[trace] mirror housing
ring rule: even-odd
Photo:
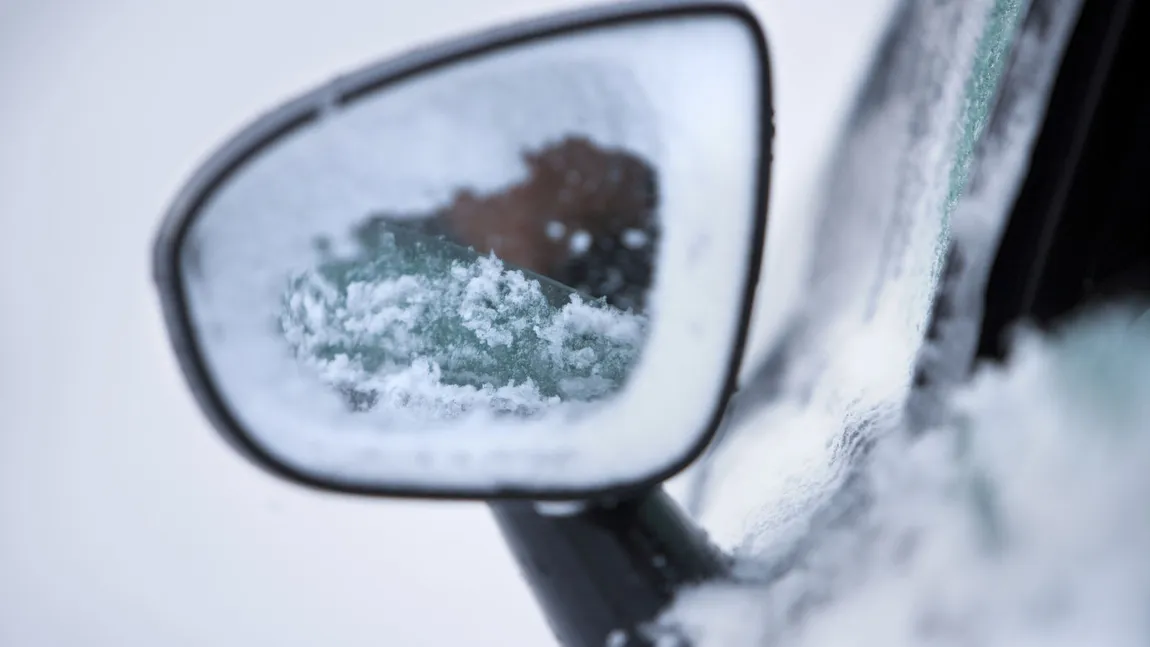
[[[752,13],[739,3],[697,0],[618,4],[561,14],[451,41],[347,74],[270,112],[232,138],[194,174],[170,207],[155,242],[154,274],[169,335],[188,384],[213,425],[234,448],[263,469],[297,483],[346,493],[447,498],[565,500],[617,495],[658,484],[689,465],[709,443],[736,384],[763,248],[773,128],[766,38]],[[654,221],[629,219],[608,248],[658,247],[650,256],[584,255],[599,239],[553,215],[544,225],[539,212],[571,200],[568,190],[529,205],[527,223],[547,233],[517,247],[506,240],[514,206],[504,199],[518,188],[544,186],[556,162],[561,176],[654,177],[659,206]],[[315,343],[315,312],[328,326],[356,295],[411,280],[413,263],[421,268],[418,287],[385,305],[403,325],[397,336],[364,338],[364,320],[340,319],[340,346],[333,352],[330,334]],[[514,143],[528,176],[508,190],[506,178],[478,189],[497,156],[481,155],[468,166],[466,142]],[[476,323],[474,294],[480,288],[535,298],[543,312]],[[515,112],[498,100],[517,88],[557,109],[513,118],[511,131],[473,127],[484,107],[492,114]],[[452,388],[419,417],[364,418],[364,411],[393,414],[423,396],[407,387],[418,365],[419,377]],[[427,99],[445,92],[469,114],[420,131]],[[634,138],[619,122],[634,102],[609,102],[638,87],[638,99],[662,99],[653,112],[625,115],[654,138]],[[552,131],[537,124],[584,99],[599,107],[599,126],[575,109]],[[380,194],[352,205],[316,202],[347,197],[361,184]],[[688,37],[690,28],[698,30],[717,69],[707,69]],[[455,163],[446,187],[415,186]],[[433,318],[414,322],[407,308],[414,298]],[[582,202],[624,204],[599,188]],[[418,353],[408,352],[413,333],[432,329],[439,337],[418,339]],[[487,317],[507,314],[507,303],[486,303]],[[610,77],[624,80],[578,87],[578,65],[593,84]],[[561,361],[553,357],[557,325],[563,329]],[[624,290],[607,290],[611,272],[623,276]],[[366,280],[358,268],[366,263],[383,273]],[[433,149],[431,141],[449,131],[448,147]],[[467,232],[486,217],[491,223],[476,236]],[[312,265],[300,270],[301,249],[310,253]],[[611,206],[613,217],[643,209]],[[383,136],[364,124],[394,126]],[[436,210],[416,204],[431,193]],[[540,81],[557,75],[564,82],[545,87]],[[707,91],[712,107],[690,96]],[[419,110],[403,113],[404,95]],[[357,369],[349,390],[346,366]],[[293,368],[306,355],[307,372]],[[369,307],[378,324],[381,304]]]

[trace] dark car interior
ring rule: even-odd
[[[1150,297],[1150,84],[1150,6],[1133,0],[1118,0],[1111,2],[1087,2],[1068,47],[1051,99],[1045,124],[1034,149],[1031,169],[1019,194],[989,280],[979,352],[980,358],[1001,359],[1005,352],[1005,331],[1018,319],[1029,319],[1041,325],[1055,324],[1063,315],[1100,301]]]

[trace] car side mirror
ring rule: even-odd
[[[171,205],[155,242],[154,270],[168,332],[185,376],[200,405],[223,436],[255,463],[293,481],[337,491],[404,496],[570,499],[612,494],[657,483],[684,468],[705,448],[735,387],[765,235],[772,120],[769,69],[765,38],[754,16],[739,3],[700,1],[627,3],[569,13],[455,40],[347,74],[278,108],[234,136],[197,171]]]

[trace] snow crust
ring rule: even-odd
[[[959,645],[998,646],[1055,645],[1144,645],[1150,637],[1145,611],[1150,602],[1150,513],[1146,503],[1150,479],[1150,309],[1144,304],[1119,306],[1088,314],[1048,338],[1033,332],[1021,333],[1006,367],[984,366],[970,385],[952,396],[949,419],[917,436],[895,434],[877,450],[865,479],[872,503],[865,514],[840,529],[829,529],[792,570],[765,583],[754,583],[760,563],[748,563],[745,583],[706,586],[684,594],[665,622],[694,638],[700,647],[758,645]]]

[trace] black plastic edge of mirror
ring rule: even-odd
[[[764,32],[752,11],[742,2],[731,0],[641,0],[594,6],[505,25],[420,48],[351,73],[345,74],[264,114],[230,138],[193,173],[167,210],[154,239],[153,272],[169,337],[188,386],[208,419],[228,444],[260,468],[293,483],[325,491],[365,495],[435,499],[478,500],[511,499],[554,501],[593,499],[620,499],[652,489],[690,465],[712,440],[737,383],[751,317],[754,294],[757,289],[766,231],[774,128],[769,49]],[[408,486],[372,486],[313,475],[284,463],[250,437],[230,410],[212,380],[193,327],[182,287],[181,247],[195,216],[214,192],[242,165],[280,138],[316,119],[328,105],[347,105],[362,96],[425,71],[512,46],[567,33],[653,19],[690,15],[726,15],[742,22],[753,36],[760,60],[760,136],[753,233],[750,244],[747,275],[727,378],[708,424],[698,441],[680,458],[665,469],[638,479],[591,488],[504,487],[467,489]]]

